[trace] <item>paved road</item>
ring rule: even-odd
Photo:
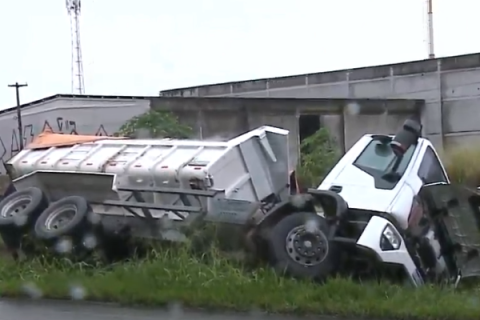
[[[256,312],[241,314],[226,313],[222,314],[213,314],[204,312],[184,311],[179,305],[174,305],[170,308],[164,309],[141,309],[127,308],[110,305],[81,302],[66,302],[35,300],[11,300],[8,299],[0,301],[0,320],[118,320],[184,320],[301,320],[298,318],[273,315],[267,315]],[[335,318],[329,317],[325,318],[321,317],[313,317],[317,320],[332,320]]]

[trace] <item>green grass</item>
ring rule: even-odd
[[[43,297],[54,298],[69,298],[70,285],[79,285],[86,290],[86,299],[132,304],[159,306],[174,302],[181,302],[184,306],[217,309],[244,310],[261,309],[269,312],[307,314],[319,314],[400,319],[448,319],[477,320],[480,314],[480,295],[474,291],[454,292],[453,290],[428,287],[417,289],[387,284],[357,283],[344,279],[333,279],[322,285],[279,277],[267,268],[253,271],[243,271],[226,260],[218,258],[205,263],[183,252],[172,251],[156,254],[155,258],[121,264],[115,266],[95,268],[79,264],[72,264],[67,261],[59,261],[47,263],[38,260],[16,264],[4,258],[0,263],[0,294],[12,297],[24,295],[23,288],[27,283],[33,283],[43,292]]]

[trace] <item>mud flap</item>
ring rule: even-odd
[[[327,218],[341,218],[345,217],[348,211],[348,205],[342,197],[334,191],[326,190],[308,189],[307,191],[313,198],[314,202],[320,203],[324,211]]]
[[[462,279],[471,277],[480,278],[480,195],[476,190],[467,188],[462,186],[442,184],[424,186],[420,191],[420,196],[425,202],[431,217],[442,222],[443,227],[446,234],[447,250],[453,258],[453,262]]]
[[[313,203],[319,203],[324,211],[324,215],[330,228],[329,229],[330,231],[328,235],[329,239],[333,239],[339,227],[342,220],[347,217],[348,211],[348,205],[344,199],[340,195],[333,191],[327,190],[307,189],[307,193],[313,197]]]

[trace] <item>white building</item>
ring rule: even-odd
[[[104,135],[112,135],[127,121],[133,117],[148,111],[150,104],[149,97],[101,96],[63,95],[59,94],[21,105],[23,142],[27,144],[48,126],[53,132]],[[4,162],[20,149],[19,132],[16,107],[0,111],[0,156]],[[0,173],[4,173],[3,165],[0,166]]]

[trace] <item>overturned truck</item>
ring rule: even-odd
[[[475,190],[452,185],[431,142],[421,137],[421,125],[409,119],[395,136],[366,134],[337,163],[317,189],[310,189],[304,194],[294,194],[289,172],[288,131],[268,126],[261,127],[225,142],[162,139],[138,140],[119,138],[42,134],[29,146],[7,162],[6,167],[17,191],[4,198],[0,205],[0,235],[14,246],[23,235],[28,233],[49,246],[65,236],[72,238],[76,248],[85,248],[86,237],[93,235],[101,240],[120,232],[141,238],[165,239],[171,230],[179,231],[202,222],[236,226],[240,228],[251,250],[278,270],[291,276],[321,280],[338,273],[356,274],[379,273],[419,286],[427,282],[445,282],[456,284],[462,279],[477,276],[480,271],[479,249],[480,241],[480,197]]]

